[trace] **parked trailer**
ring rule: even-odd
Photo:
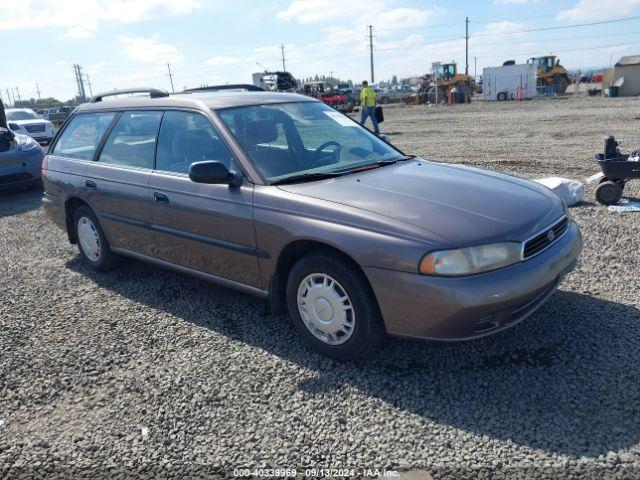
[[[483,69],[483,98],[486,100],[499,100],[497,101],[520,99],[529,99],[537,95],[536,84],[536,66],[532,64],[514,64],[495,67],[488,67]]]

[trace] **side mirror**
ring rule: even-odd
[[[234,186],[238,186],[242,183],[242,179],[239,174],[229,171],[225,165],[218,161],[203,161],[192,163],[189,170],[189,178],[194,182],[208,184],[226,184]]]

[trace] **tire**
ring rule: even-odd
[[[295,264],[288,277],[286,292],[287,305],[290,317],[298,333],[306,343],[319,353],[337,360],[348,360],[366,356],[372,352],[385,336],[385,330],[376,299],[364,275],[356,268],[335,254],[329,253],[318,253],[304,257]]]
[[[97,271],[107,271],[113,268],[116,264],[117,257],[112,252],[102,229],[97,218],[91,209],[86,206],[80,206],[75,210],[73,225],[78,247],[84,261],[92,268]]]
[[[557,93],[561,94],[565,93],[570,83],[568,78],[564,75],[556,75],[553,79],[553,83],[556,88]]]
[[[617,183],[613,181],[606,181],[601,183],[600,183],[596,189],[595,194],[596,200],[600,203],[604,205],[613,205],[618,203],[622,196],[623,188]]]
[[[427,92],[427,97],[429,102],[435,104],[436,102],[436,91],[437,93],[437,103],[446,103],[447,101],[444,90],[442,88],[434,86],[430,86]]]
[[[506,92],[499,92],[497,95],[497,100],[500,101],[506,101],[508,97]]]

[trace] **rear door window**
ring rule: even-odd
[[[156,140],[162,115],[161,111],[125,111],[118,120],[108,138],[100,155],[99,162],[108,164],[136,168],[149,169],[153,168]]]
[[[208,160],[219,161],[230,169],[232,156],[209,120],[201,114],[181,111],[167,111],[164,116],[159,136],[156,160],[156,170],[187,174],[191,163]]]
[[[53,151],[53,155],[85,160],[92,160],[96,150],[109,126],[113,120],[116,114],[115,112],[105,112],[103,113],[97,113],[81,114],[72,118],[69,124],[62,133],[60,138],[57,142]]]

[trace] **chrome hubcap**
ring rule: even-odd
[[[100,238],[96,228],[90,219],[86,217],[81,217],[78,222],[77,229],[77,236],[82,250],[89,260],[96,262],[100,259],[101,253],[101,247]]]
[[[302,280],[298,289],[297,302],[300,315],[306,328],[317,338],[325,343],[332,345],[338,345],[347,341],[353,333],[355,325],[355,312],[351,300],[342,286],[330,276],[322,273],[315,273],[309,275]]]

